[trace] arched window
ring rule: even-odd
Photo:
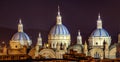
[[[60,46],[60,50],[63,50],[63,46],[61,42]]]
[[[96,42],[96,45],[98,45],[98,42]]]
[[[94,54],[94,58],[100,58],[99,52],[98,54],[97,52]]]
[[[51,45],[54,49],[55,48],[55,44],[54,43]]]

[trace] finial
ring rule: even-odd
[[[80,30],[78,30],[78,36],[80,36]]]
[[[85,45],[87,45],[86,39],[85,41]]]
[[[39,37],[41,37],[41,33],[39,31]]]
[[[100,14],[99,12],[98,17],[99,21],[101,19]]]
[[[58,15],[60,15],[60,8],[58,4]]]
[[[19,21],[20,25],[22,22],[20,18]]]

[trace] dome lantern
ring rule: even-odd
[[[18,32],[23,32],[23,25],[21,19],[19,19],[18,30]]]
[[[97,25],[97,29],[101,29],[102,27],[102,21],[100,16],[100,12],[98,15]]]
[[[58,5],[58,14],[56,18],[57,18],[57,24],[62,24],[62,18],[60,14],[60,9]]]

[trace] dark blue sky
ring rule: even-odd
[[[0,28],[1,26],[0,33],[0,41],[9,41],[13,35],[13,34],[17,32],[17,26],[19,18],[21,18],[24,25],[24,30],[30,37],[33,41],[34,42],[36,42],[36,37],[37,39],[38,32],[42,32],[43,41],[46,42],[47,40],[47,36],[50,30],[55,24],[56,23],[57,7],[59,4],[60,8],[61,14],[63,22],[63,24],[67,27],[71,34],[72,38],[72,42],[77,40],[76,39],[78,29],[80,29],[81,33],[81,34],[83,37],[83,41],[87,40],[90,35],[95,28],[96,30],[96,25],[97,17],[99,12],[101,13],[101,17],[103,21],[103,26],[108,32],[112,38],[113,40],[111,41],[116,42],[117,42],[117,36],[120,30],[120,0],[0,0]]]

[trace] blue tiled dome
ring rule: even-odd
[[[67,28],[62,24],[56,24],[51,30],[49,34],[54,35],[69,35],[70,34]]]
[[[30,39],[26,33],[22,32],[17,32],[17,33],[13,35],[12,40],[30,40]]]
[[[108,32],[104,29],[103,28],[101,29],[97,29],[92,32],[91,36],[96,37],[108,37],[109,36]]]

